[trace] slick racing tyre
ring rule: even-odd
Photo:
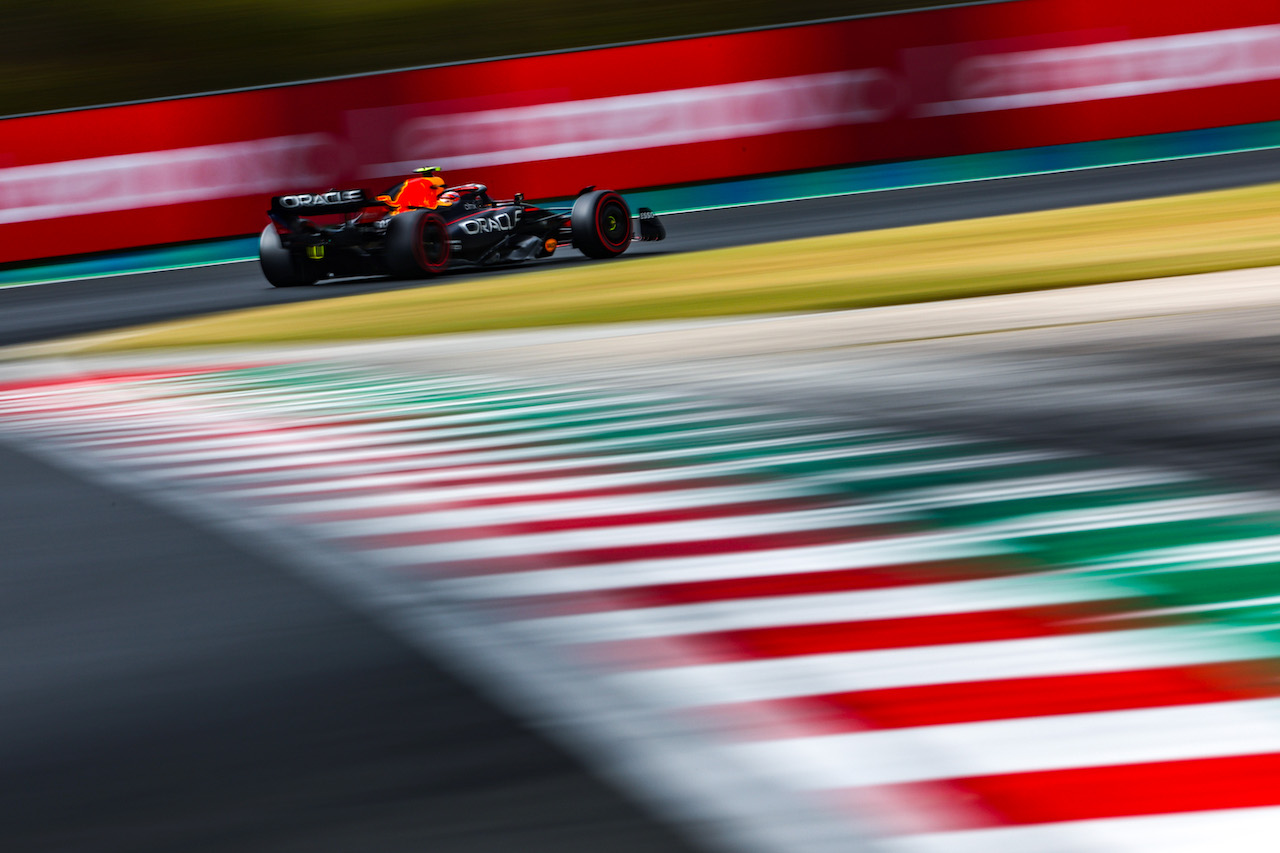
[[[262,270],[269,283],[276,287],[300,286],[313,284],[318,277],[307,270],[304,260],[284,247],[274,225],[267,225],[261,233],[259,245],[259,259]]]
[[[437,275],[444,272],[450,260],[451,246],[446,223],[440,216],[428,210],[420,209],[405,212],[394,216],[388,227],[385,248],[386,263],[391,273],[399,278],[418,278]]]
[[[573,206],[571,214],[571,230],[573,245],[586,256],[593,258],[609,258],[622,254],[629,246],[632,240],[632,223],[630,211],[622,197],[610,190],[597,190],[579,196]]]

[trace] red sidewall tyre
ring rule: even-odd
[[[599,190],[582,195],[575,201],[571,214],[571,230],[574,246],[586,256],[599,259],[615,257],[626,251],[632,241],[633,231],[630,211],[624,199],[615,192],[608,190]]]
[[[386,250],[387,265],[392,274],[400,277],[411,278],[439,275],[447,269],[451,255],[451,247],[447,225],[440,216],[428,210],[413,210],[394,216],[388,228]]]

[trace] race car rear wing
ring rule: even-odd
[[[332,190],[322,193],[309,194],[304,193],[272,197],[269,215],[279,215],[287,218],[304,215],[341,214],[361,210],[368,207],[377,206],[383,203],[369,198],[362,189]]]

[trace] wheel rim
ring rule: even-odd
[[[614,246],[620,245],[626,241],[629,229],[629,221],[624,207],[616,201],[609,201],[601,209],[598,223],[600,236],[608,244]]]
[[[427,264],[433,267],[438,266],[446,260],[448,251],[447,239],[438,224],[431,221],[427,221],[423,230],[422,241],[423,256]]]

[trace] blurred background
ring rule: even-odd
[[[317,0],[303,4],[273,0],[210,0],[185,3],[145,0],[103,3],[92,0],[53,0],[10,8],[5,14],[6,52],[0,63],[0,115],[12,115],[443,63],[845,16],[941,6],[939,0],[797,0],[781,3],[758,0],[654,0],[632,3],[601,3],[596,0],[489,0],[479,3],[468,0]]]

